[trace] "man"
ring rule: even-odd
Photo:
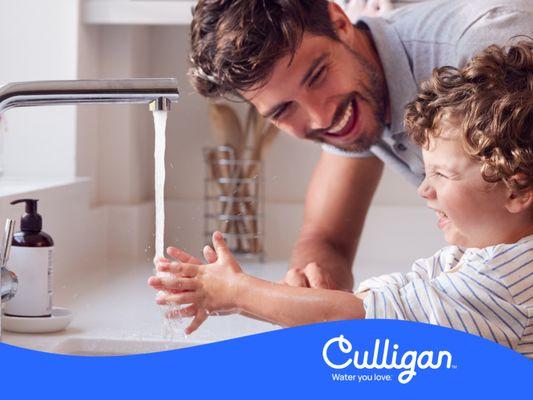
[[[238,97],[252,103],[262,115],[270,119],[282,130],[300,138],[322,143],[323,151],[311,179],[306,198],[304,224],[292,254],[291,266],[284,280],[291,285],[351,290],[354,284],[351,269],[368,208],[381,177],[384,163],[397,170],[415,186],[425,177],[420,150],[406,137],[402,123],[405,105],[416,96],[418,83],[430,77],[434,67],[446,65],[461,66],[476,53],[493,43],[504,44],[517,35],[533,36],[533,6],[529,0],[448,0],[430,1],[403,8],[382,18],[363,17],[353,25],[338,4],[324,0],[200,0],[195,8],[191,30],[191,79],[196,89],[206,97]]]

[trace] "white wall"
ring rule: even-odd
[[[0,81],[48,79],[126,78],[137,77],[177,77],[181,94],[180,102],[174,105],[168,119],[167,138],[167,243],[186,243],[192,251],[201,244],[202,207],[204,167],[202,157],[202,147],[213,144],[210,125],[207,116],[207,102],[194,92],[188,81],[189,26],[88,26],[79,23],[78,0],[28,0],[15,2],[0,0],[0,44],[4,50],[0,67]],[[111,256],[144,255],[144,249],[132,249],[140,243],[150,243],[153,239],[153,148],[154,131],[150,113],[145,105],[90,106],[20,109],[7,112],[9,131],[6,142],[7,174],[39,177],[86,176],[91,178],[91,205],[108,207],[112,237],[120,238],[117,243],[109,242]],[[317,145],[282,134],[275,141],[265,163],[266,197],[270,214],[290,210],[291,220],[268,214],[270,243],[277,248],[270,250],[278,258],[286,258],[297,235],[308,181],[320,152]],[[411,186],[393,172],[387,170],[376,196],[374,205],[422,205]],[[25,31],[23,25],[32,27],[31,34]],[[18,32],[19,38],[13,41],[13,32]],[[18,141],[8,138],[16,134]],[[194,207],[179,206],[186,203]]]
[[[99,28],[100,56],[100,77],[126,76],[177,77],[181,95],[180,101],[173,106],[168,118],[166,164],[167,181],[166,188],[167,207],[166,232],[167,245],[176,244],[196,253],[201,248],[203,220],[203,189],[204,167],[201,148],[214,144],[207,114],[207,101],[194,92],[187,78],[189,27],[136,27],[120,26]],[[145,243],[145,249],[137,249],[136,253],[142,256],[152,252],[148,247],[153,239],[153,208],[145,204],[153,200],[153,127],[150,113],[142,106],[132,109],[128,105],[115,108],[100,108],[99,139],[98,153],[97,200],[98,204],[112,204],[117,225],[130,221],[136,227],[122,226],[117,228],[122,241],[112,252],[115,257],[128,257],[127,243]],[[277,259],[286,259],[298,233],[308,181],[321,150],[316,144],[295,139],[284,133],[276,139],[266,160],[266,200],[270,205],[267,209],[267,252]],[[418,206],[424,203],[416,195],[415,188],[394,172],[386,169],[383,180],[376,195],[374,206]],[[139,241],[135,232],[145,238]],[[130,206],[145,203],[136,209]],[[364,257],[372,258],[368,251]],[[245,106],[237,106],[242,112]],[[398,224],[391,219],[392,226]]]
[[[65,79],[77,79],[77,71],[79,4],[77,0],[0,0],[0,47],[1,51],[0,74],[0,83],[21,81]],[[14,109],[5,112],[5,122],[8,130],[3,139],[5,176],[30,178],[61,177],[75,177],[76,115],[75,107],[69,106],[40,108]]]
[[[206,101],[195,94],[187,79],[189,27],[103,27],[79,25],[79,1],[65,0],[24,0],[15,2],[2,0],[0,4],[0,44],[3,56],[0,65],[0,81],[6,82],[23,80],[165,76],[177,76],[182,97],[169,116],[167,161],[168,173],[167,196],[171,199],[201,199],[203,168],[201,148],[212,143]],[[4,155],[6,162],[6,176],[70,177],[76,174],[93,178],[93,204],[137,204],[151,199],[153,180],[153,137],[151,117],[145,106],[83,106],[78,109],[68,106],[9,110],[6,114],[8,133],[4,139]],[[266,162],[266,178],[267,200],[277,202],[303,202],[308,180],[320,151],[317,146],[282,135],[274,144]],[[388,171],[376,197],[376,204],[420,204],[412,188],[399,177]],[[78,141],[73,133],[78,128]]]

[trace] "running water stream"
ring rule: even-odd
[[[155,212],[156,216],[155,247],[155,257],[164,257],[164,227],[165,221],[164,198],[165,174],[165,152],[166,144],[165,135],[167,116],[167,111],[153,111],[154,124],[155,128],[155,144],[154,148],[155,170]]]
[[[155,258],[165,257],[164,250],[164,236],[165,220],[164,197],[165,175],[165,153],[166,143],[165,136],[167,117],[167,111],[158,111],[153,111],[155,134],[154,156],[155,162],[155,212],[156,216],[155,237]],[[176,334],[182,337],[185,337],[184,330],[185,327],[181,317],[174,319],[169,319],[165,318],[165,312],[179,311],[179,307],[174,305],[162,306],[163,322],[163,336],[173,338]],[[164,273],[157,273],[157,275],[164,276]]]

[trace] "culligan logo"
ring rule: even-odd
[[[380,339],[376,339],[373,352],[354,350],[352,359],[352,343],[342,335],[327,341],[323,348],[322,355],[325,362],[329,367],[340,370],[352,366],[359,370],[364,369],[377,369],[398,370],[402,371],[398,374],[398,381],[402,384],[408,384],[417,373],[417,369],[423,370],[426,369],[452,368],[452,356],[450,352],[446,351],[439,351],[437,355],[432,351],[424,351],[420,352],[412,350],[400,352],[398,344],[392,344],[392,351],[390,351],[390,339],[385,339],[382,346]],[[335,350],[336,346],[342,353],[348,355],[344,362],[338,364],[331,361],[329,355],[331,351]]]

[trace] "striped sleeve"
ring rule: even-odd
[[[528,357],[533,358],[533,324],[532,320],[533,260],[532,241],[511,246],[494,248],[468,250],[458,258],[447,252],[442,252],[429,259],[419,260],[414,264],[411,272],[404,274],[392,274],[368,280],[361,284],[359,291],[367,291],[364,303],[367,318],[400,319],[435,324],[463,331],[480,336],[516,350]]]
[[[429,258],[415,261],[410,272],[406,273],[394,273],[368,279],[362,282],[356,293],[368,292],[364,302],[366,318],[399,319],[426,322],[430,322],[430,315],[427,311],[429,297],[423,297],[429,292],[426,284],[437,274],[445,269],[444,264],[448,256],[445,248]]]
[[[529,317],[528,324],[526,325],[521,339],[517,346],[516,350],[520,353],[529,358],[533,360],[533,307],[529,307]]]
[[[522,310],[528,316],[520,340],[516,346],[516,350],[529,358],[533,359],[533,234],[512,245],[504,245],[496,246],[491,249],[491,260],[487,267],[509,292],[518,308]]]
[[[358,293],[373,289],[381,288],[385,285],[404,286],[413,281],[419,279],[427,281],[431,279],[443,270],[451,268],[450,263],[450,259],[453,264],[454,256],[454,249],[458,248],[448,247],[440,250],[431,257],[426,259],[417,259],[412,265],[411,271],[404,273],[393,273],[367,279],[360,284],[357,291]]]

